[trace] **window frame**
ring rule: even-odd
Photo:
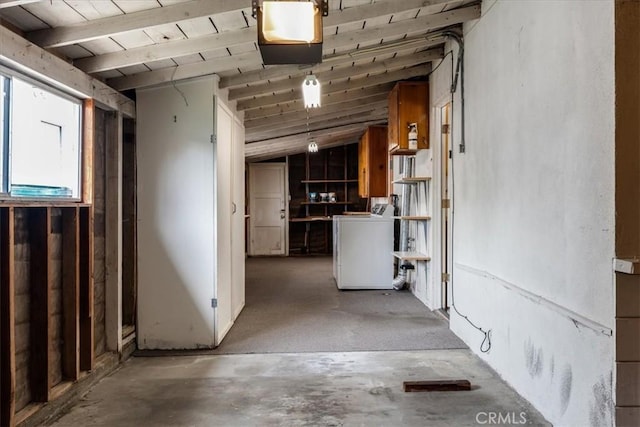
[[[84,148],[84,100],[47,83],[7,67],[0,65],[0,75],[5,83],[9,95],[4,99],[6,124],[0,131],[4,132],[4,142],[0,152],[2,164],[0,182],[0,201],[22,203],[37,202],[45,204],[68,203],[82,203],[83,191]],[[77,104],[79,112],[78,117],[78,124],[77,165],[78,165],[77,178],[78,188],[76,197],[58,196],[17,196],[11,194],[11,162],[13,98],[13,78],[35,86],[71,102]]]

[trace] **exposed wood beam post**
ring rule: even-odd
[[[93,203],[94,191],[94,181],[93,177],[94,169],[94,159],[95,123],[95,104],[93,99],[86,99],[83,104],[82,133],[82,201],[89,204]]]
[[[31,305],[30,338],[31,343],[30,354],[30,379],[32,398],[34,402],[45,402],[49,400],[51,386],[50,369],[50,330],[51,300],[51,263],[50,259],[51,233],[51,208],[31,208],[29,212],[30,248],[30,283]]]
[[[106,127],[106,192],[105,203],[106,207],[105,218],[106,235],[105,272],[106,285],[105,290],[105,313],[106,343],[109,350],[120,353],[122,349],[122,247],[122,193],[123,171],[122,159],[123,135],[123,120],[122,115],[116,112],[108,113]]]
[[[14,208],[0,208],[0,343],[0,350],[2,357],[0,368],[0,406],[0,425],[12,427],[15,425],[15,387],[16,383],[15,346],[15,297],[14,268],[15,264],[14,253]]]
[[[79,358],[80,335],[79,330],[79,300],[80,250],[79,207],[62,208],[62,245],[64,249],[62,253],[63,334],[62,371],[64,378],[73,381],[78,379],[80,367]]]

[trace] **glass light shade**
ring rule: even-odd
[[[304,104],[306,108],[311,108],[320,107],[321,91],[321,87],[320,83],[314,75],[308,75],[303,82],[302,87],[303,94],[304,98]]]
[[[318,146],[316,142],[315,141],[311,141],[308,146],[308,151],[312,153],[318,152]]]
[[[317,12],[313,2],[285,1],[264,1],[262,7],[262,33],[265,40],[269,42],[282,41],[296,41],[310,43],[314,40],[315,36],[314,23],[314,16]]]

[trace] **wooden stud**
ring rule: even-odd
[[[94,195],[94,181],[93,177],[94,173],[95,127],[95,101],[92,99],[85,99],[83,105],[82,162],[82,201],[85,203],[93,203]]]
[[[80,369],[84,371],[89,371],[93,369],[95,356],[94,353],[94,326],[93,322],[94,306],[94,279],[93,275],[94,259],[94,218],[93,207],[82,207],[80,211],[80,283],[79,292],[80,302],[79,306],[80,310]]]
[[[471,390],[471,386],[469,380],[430,380],[428,381],[407,381],[403,382],[403,390],[406,392],[420,392],[443,391],[467,391]]]
[[[79,286],[80,264],[79,250],[80,246],[79,233],[79,208],[62,208],[62,244],[64,249],[62,256],[62,282],[63,304],[63,339],[62,370],[64,378],[73,381],[77,380],[79,375]]]
[[[11,427],[15,425],[15,369],[15,309],[14,304],[15,300],[14,265],[14,208],[0,208],[0,351],[2,355],[0,367],[0,396],[0,425]]]
[[[105,165],[106,169],[105,220],[105,312],[105,332],[107,349],[120,353],[122,348],[122,263],[123,259],[122,206],[123,161],[123,118],[119,112],[111,112],[107,114],[106,127],[106,160]]]
[[[50,280],[51,276],[50,253],[51,208],[34,208],[29,211],[30,249],[30,274],[31,313],[30,332],[31,337],[30,378],[32,400],[36,402],[47,402],[49,398],[49,392],[51,387],[49,362],[50,358],[50,341],[51,285]]]

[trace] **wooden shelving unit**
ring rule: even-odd
[[[356,144],[345,146],[321,150],[316,153],[306,153],[289,157],[289,178],[291,199],[289,203],[290,245],[290,251],[305,253],[331,253],[332,228],[331,224],[333,215],[343,214],[345,210],[356,211],[361,209],[362,202],[358,195],[358,152]],[[336,201],[309,201],[309,192],[322,193],[335,193]]]

